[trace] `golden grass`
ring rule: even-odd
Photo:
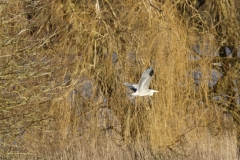
[[[207,55],[212,53],[203,47],[217,48],[217,40],[211,35],[215,34],[206,30],[200,37],[194,27],[186,25],[177,12],[177,4],[167,0],[164,4],[156,1],[133,1],[127,0],[119,2],[105,1],[58,1],[11,1],[1,4],[1,23],[0,32],[1,37],[0,66],[1,70],[0,81],[1,102],[0,109],[0,153],[2,159],[147,159],[238,159],[236,127],[231,115],[210,99],[208,83],[209,73],[211,66],[208,59],[204,59],[199,62],[190,62],[189,57],[194,54],[190,47],[198,43]],[[125,87],[121,84],[126,81],[131,82],[137,82],[142,72],[150,65],[154,68],[155,74],[151,87],[159,91],[150,100],[146,97],[137,97],[134,103],[127,98]],[[200,83],[197,87],[192,76],[195,69],[201,70],[203,75]],[[113,64],[113,58],[117,59]]]

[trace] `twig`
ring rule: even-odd
[[[152,4],[151,0],[148,0],[151,7],[155,8],[156,9],[160,12],[164,11],[160,9],[159,8]]]

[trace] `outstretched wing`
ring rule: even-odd
[[[138,84],[131,84],[126,82],[124,83],[123,84],[135,92],[136,92],[138,88]]]
[[[138,90],[139,89],[140,90],[149,89],[150,82],[153,77],[154,72],[152,68],[149,68],[147,69],[143,72],[140,80],[138,84],[139,86]]]

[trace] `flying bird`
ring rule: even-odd
[[[153,77],[154,72],[152,68],[149,68],[145,70],[142,74],[138,84],[131,84],[126,82],[124,83],[123,84],[135,92],[133,94],[132,92],[133,99],[136,96],[152,96],[154,92],[158,92],[158,91],[150,89],[149,88],[150,82]]]

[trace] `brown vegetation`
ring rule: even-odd
[[[0,159],[208,159],[237,159],[240,139],[240,112],[237,100],[239,96],[239,34],[239,2],[231,0],[223,1],[195,0],[191,1],[187,0],[178,1],[174,0],[144,0],[140,1],[128,0],[119,1],[105,0],[77,0],[47,1],[32,0],[18,1],[11,0],[0,2],[0,47]],[[137,97],[132,101],[127,98],[126,90],[122,83],[126,81],[131,82],[137,82],[142,72],[150,65],[155,69],[155,75],[150,87],[160,91],[150,98],[146,97]],[[209,87],[209,82],[212,78],[211,70],[215,69],[223,75],[214,86]],[[202,74],[195,80],[193,74],[197,72]],[[215,96],[220,96],[221,100],[214,100]]]

